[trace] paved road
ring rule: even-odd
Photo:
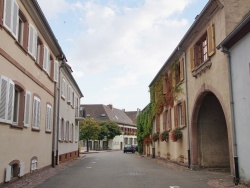
[[[54,176],[38,186],[38,188],[111,188],[159,188],[164,187],[171,188],[171,186],[178,186],[181,188],[200,188],[211,187],[214,181],[218,182],[224,178],[228,177],[229,174],[203,171],[191,171],[184,167],[180,167],[176,165],[167,165],[165,162],[159,163],[154,160],[131,153],[124,153],[121,151],[115,151],[117,152],[112,152],[89,154],[82,160],[75,165]]]

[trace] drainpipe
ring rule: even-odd
[[[188,168],[190,168],[191,163],[190,148],[190,136],[189,121],[189,114],[188,105],[189,107],[188,102],[188,89],[187,82],[188,84],[187,77],[187,70],[186,72],[187,68],[186,57],[186,52],[184,52],[184,68],[185,84],[185,92],[186,108],[185,106],[186,110],[186,123],[188,132],[187,137],[188,135]]]
[[[229,85],[230,103],[231,118],[232,130],[233,142],[234,160],[234,164],[235,176],[234,181],[235,185],[238,185],[240,179],[239,176],[239,168],[238,164],[237,147],[236,133],[235,120],[234,105],[233,96],[233,91],[232,79],[231,56],[229,50],[224,47],[223,46],[221,51],[226,54],[227,54],[228,60],[228,61]]]

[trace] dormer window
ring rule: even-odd
[[[106,114],[101,114],[101,117],[106,117]]]

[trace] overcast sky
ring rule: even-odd
[[[81,100],[81,104],[102,104],[106,105],[111,104],[116,108],[131,111],[142,109],[150,102],[149,85],[157,73],[163,65],[194,21],[195,17],[202,11],[208,0],[37,0],[67,58],[69,64],[72,68],[74,77],[80,88],[84,96]]]

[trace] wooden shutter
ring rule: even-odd
[[[176,77],[176,70],[175,68],[173,72],[172,70],[172,78],[171,76],[172,81],[172,85],[175,86],[176,84],[175,75]]]
[[[24,118],[24,126],[27,126],[25,127],[29,126],[30,120],[29,116],[30,112],[30,105],[31,93],[27,91],[26,90],[25,99],[25,103]]]
[[[7,109],[7,123],[12,123],[13,121],[13,116],[14,102],[15,86],[13,81],[9,80],[8,96],[7,94],[8,99],[7,102],[8,100]]]
[[[165,132],[167,125],[167,121],[166,123],[168,112],[167,114],[167,109],[165,112],[164,110],[163,117],[163,129]]]
[[[55,60],[54,63],[54,81],[57,82],[58,82],[59,68],[59,64],[57,60]]]
[[[38,38],[37,33],[34,27],[33,30],[34,28],[33,33],[33,45],[32,43],[33,49],[33,53],[32,51],[33,56],[35,59],[36,61],[37,55],[37,50]]]
[[[46,131],[51,131],[51,126],[52,122],[51,124],[52,118],[52,107],[49,105],[47,105],[46,110]]]
[[[186,108],[185,101],[182,101],[181,108],[182,106],[182,119],[181,122],[182,120],[181,124],[182,126],[186,126]]]
[[[10,0],[5,0],[4,3],[4,26],[10,31],[11,31],[12,17],[12,8],[13,4],[11,3],[14,3]]]
[[[190,61],[191,71],[193,71],[195,67],[194,64],[194,46],[191,46],[190,51]]]
[[[178,105],[174,106],[174,123],[175,127],[178,127]]]
[[[33,104],[33,118],[31,119],[33,119],[32,123],[32,127],[35,128],[36,128],[37,116],[37,102],[36,97],[34,97]]]
[[[25,162],[24,162],[20,164],[20,170],[19,177],[20,177],[24,176],[25,170]]]
[[[180,81],[183,81],[184,79],[184,60],[182,57],[180,60]]]
[[[4,25],[3,24],[3,17],[4,5],[4,1],[2,0],[0,0],[0,26]]]
[[[17,3],[16,2],[15,0],[13,3],[13,15],[12,30],[13,35],[17,40],[18,38],[19,22],[19,7]]]
[[[214,28],[214,24],[212,24],[207,28],[207,32],[208,46],[208,56],[212,56],[215,52],[215,37]]]
[[[48,57],[49,59],[48,54],[48,50],[47,46],[44,46],[44,51],[43,64],[43,68],[47,73],[48,67],[47,68],[48,65]]]
[[[172,127],[172,122],[171,113],[171,109],[169,109],[168,112],[168,120],[167,124],[168,122],[168,127],[166,128],[171,129]]]
[[[58,132],[57,130],[58,134],[58,140],[61,140],[61,130],[62,118],[60,116],[59,121],[58,126],[59,124],[58,128]]]
[[[40,124],[41,112],[41,103],[40,99],[38,99],[37,104],[37,128],[40,128]]]
[[[8,165],[6,169],[5,180],[5,182],[9,182],[11,180],[11,176],[12,166]]]
[[[33,36],[34,36],[33,32],[34,34],[34,28],[30,23],[29,25],[29,29],[28,44],[28,51],[33,57],[33,48],[34,40],[33,42],[34,38]]]
[[[7,94],[8,78],[4,77],[5,76],[0,76],[0,121],[4,122],[6,121],[6,117],[7,103]]]

